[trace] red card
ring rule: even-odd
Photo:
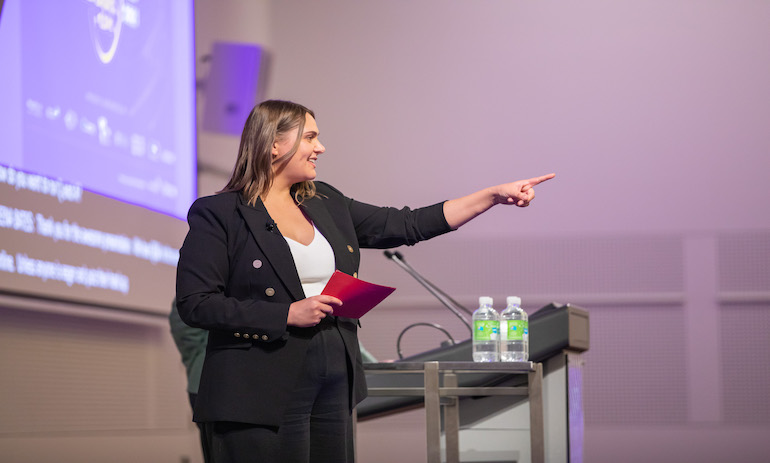
[[[360,318],[375,306],[381,302],[393,292],[396,288],[378,285],[364,281],[346,274],[337,270],[333,275],[322,292],[322,294],[331,295],[336,297],[343,301],[343,306],[334,306],[333,315],[352,318]]]

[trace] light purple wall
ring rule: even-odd
[[[770,60],[766,50],[770,4],[753,1],[538,2],[504,1],[474,2],[423,0],[415,2],[274,2],[272,46],[275,57],[269,96],[295,99],[315,108],[328,152],[319,164],[319,176],[362,198],[391,203],[422,203],[447,198],[491,184],[556,170],[559,179],[541,189],[539,206],[524,213],[497,213],[465,232],[482,235],[575,232],[666,232],[770,228],[770,214],[761,214],[770,199],[770,189],[764,179],[770,163],[766,157],[770,149]]]

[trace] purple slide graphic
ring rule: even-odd
[[[70,2],[48,0],[35,2],[5,1],[0,29],[0,63],[8,83],[0,92],[0,125],[18,129],[18,134],[9,133],[10,140],[0,141],[0,164],[77,184],[90,191],[183,219],[196,194],[195,129],[195,98],[192,2],[173,0],[100,2],[93,0]]]

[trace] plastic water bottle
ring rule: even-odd
[[[472,342],[474,362],[495,362],[499,361],[499,316],[492,306],[493,302],[492,297],[479,297],[479,308],[472,314],[473,326],[473,338]]]
[[[528,361],[529,355],[528,342],[528,317],[525,311],[521,307],[521,299],[517,296],[509,296],[507,299],[507,308],[500,313],[500,326],[501,340],[500,344],[501,360],[504,362],[523,362]]]

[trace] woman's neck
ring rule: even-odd
[[[296,206],[296,203],[292,194],[291,186],[285,186],[273,185],[261,199],[266,206],[271,205],[275,205],[281,207],[286,207],[290,205]]]

